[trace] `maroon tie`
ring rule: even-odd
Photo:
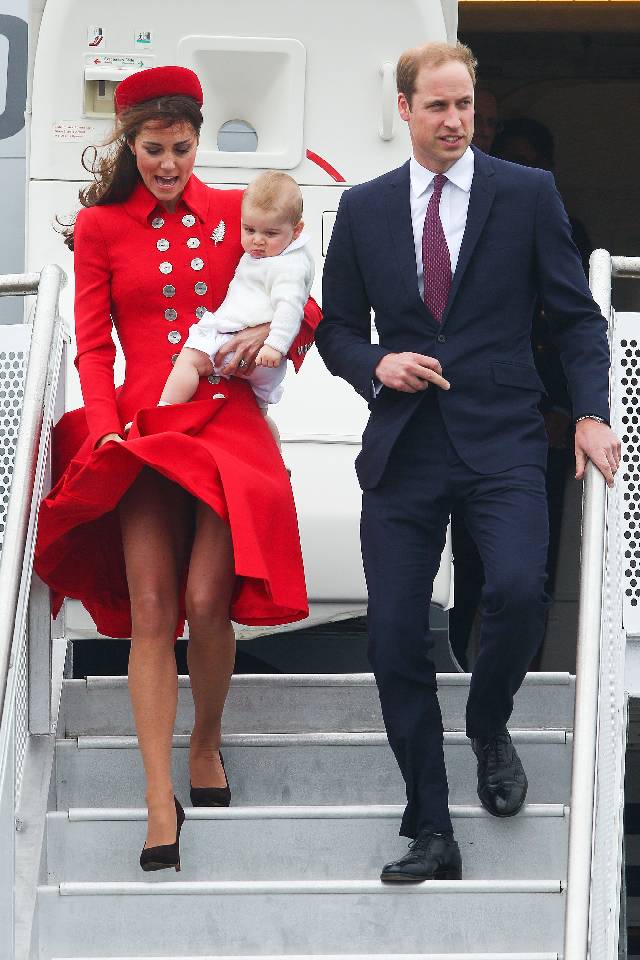
[[[437,174],[433,180],[434,188],[427,209],[424,224],[422,246],[424,281],[424,303],[438,322],[440,322],[446,305],[451,284],[451,267],[449,250],[440,218],[439,207],[442,191],[447,179],[443,174]]]

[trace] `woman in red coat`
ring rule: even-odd
[[[243,379],[268,332],[268,326],[242,331],[224,351],[235,349],[236,378],[203,380],[189,404],[156,407],[162,388],[191,323],[222,303],[240,256],[240,191],[210,189],[192,174],[201,122],[202,90],[194,72],[178,67],[158,67],[135,74],[117,87],[115,152],[101,163],[96,182],[81,197],[84,206],[74,226],[76,359],[85,406],[64,416],[55,430],[54,486],[41,508],[36,566],[41,577],[52,587],[58,608],[64,596],[81,599],[103,634],[131,638],[129,686],[147,786],[148,832],[141,858],[142,869],[179,868],[179,831],[184,817],[172,787],[171,750],[177,699],[177,678],[173,645],[186,616],[189,622],[188,661],[196,713],[189,757],[192,804],[229,804],[228,786],[219,751],[221,716],[234,663],[235,643],[230,618],[245,624],[289,623],[306,617],[307,601],[294,505],[286,469],[248,384]],[[114,326],[127,361],[123,387],[114,388]],[[320,312],[311,300],[304,311],[308,326],[316,327]]]

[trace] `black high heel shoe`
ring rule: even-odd
[[[184,809],[174,795],[177,820],[176,839],[174,843],[161,845],[143,849],[140,856],[140,865],[143,871],[148,872],[171,868],[175,868],[176,872],[181,870],[179,843],[181,829],[185,819]]]
[[[219,754],[222,767],[225,774],[226,787],[211,787],[197,788],[190,785],[190,796],[192,807],[229,807],[231,800],[231,794],[223,759],[221,752]]]

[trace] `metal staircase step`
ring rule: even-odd
[[[206,880],[214,876],[228,880],[275,880],[299,877],[320,879],[378,879],[382,864],[406,852],[407,840],[398,836],[401,806],[328,807],[189,808],[181,839],[182,875],[185,880]],[[541,879],[551,875],[565,878],[568,817],[562,805],[529,805],[516,817],[500,822],[478,807],[453,807],[451,811],[467,879]],[[138,854],[144,840],[146,815],[145,809],[82,809],[47,815],[47,873],[49,882],[140,880]]]
[[[402,803],[405,787],[383,733],[317,733],[305,734],[232,735],[223,738],[224,756],[235,805]],[[82,737],[75,740],[60,740],[56,746],[56,793],[58,810],[81,806],[139,806],[144,793],[142,766],[135,737]],[[568,803],[570,793],[571,735],[563,731],[511,731],[529,778],[528,801],[535,803]],[[445,752],[452,803],[473,804],[476,800],[476,761],[464,733],[445,733]],[[174,737],[173,768],[177,796],[185,798],[188,793],[188,736]]]
[[[559,960],[559,953],[500,953],[492,952],[491,954],[483,953],[477,953],[399,954],[395,953],[375,954],[323,954],[320,960]],[[318,955],[311,955],[272,954],[268,955],[199,956],[195,957],[176,956],[172,960],[319,960]],[[93,960],[141,960],[141,958],[129,957],[100,957]],[[52,958],[52,960],[89,960],[89,958]],[[144,960],[166,960],[166,958],[154,957],[145,957]]]
[[[224,716],[225,733],[276,732],[321,732],[328,729],[357,732],[383,729],[377,692],[372,674],[349,674],[238,675],[233,678]],[[135,734],[126,677],[90,677],[85,680],[66,680],[63,693],[62,716],[59,728],[66,736],[97,735],[131,735]],[[527,676],[516,698],[512,725],[517,728],[572,729],[575,679],[567,673],[532,673]],[[469,674],[442,674],[438,676],[439,694],[445,730],[463,730]],[[193,706],[188,677],[180,677],[176,734],[190,733],[193,723]]]
[[[427,943],[433,952],[473,952],[481,939],[484,952],[524,951],[534,943],[539,951],[558,952],[562,937],[564,898],[560,881],[442,881],[406,887],[388,886],[374,881],[178,882],[159,878],[156,882],[122,883],[72,883],[39,888],[40,958],[101,956],[107,943],[112,954],[133,954],[140,945],[146,955],[175,958],[186,953],[209,954],[213,943],[223,953],[343,953],[357,935],[357,950],[390,956],[401,943],[403,951],[420,951]]]

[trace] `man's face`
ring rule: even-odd
[[[400,115],[408,124],[415,157],[418,162],[433,172],[444,173],[461,157],[471,142],[474,129],[474,89],[470,75],[463,63],[451,61],[438,66],[424,66],[418,73],[415,90],[410,105],[403,94],[398,94],[398,106]]]
[[[498,113],[496,97],[489,91],[481,88],[475,91],[474,127],[473,144],[486,153],[490,152],[497,132],[498,124]]]

